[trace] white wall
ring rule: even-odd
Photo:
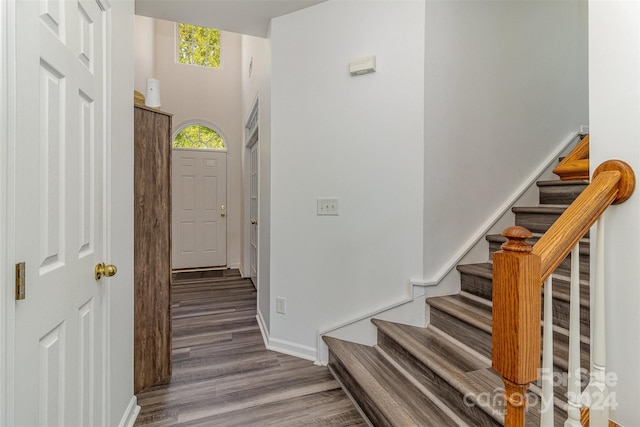
[[[590,142],[590,163],[592,169],[608,159],[621,159],[630,164],[638,177],[640,169],[640,65],[640,2],[610,2],[590,1],[589,6]],[[625,204],[609,208],[606,215],[606,272],[607,370],[618,375],[618,381],[614,389],[618,408],[610,417],[620,425],[629,426],[640,426],[640,411],[637,404],[640,399],[640,372],[637,367],[640,350],[640,335],[637,330],[640,320],[640,270],[637,263],[640,258],[640,198],[637,187],[635,193]]]
[[[270,318],[269,314],[270,302],[270,162],[271,140],[271,43],[270,38],[262,38],[250,36],[242,36],[242,121],[244,126],[256,100],[259,99],[259,198],[258,233],[258,287],[257,308],[263,327],[268,331],[270,327]],[[243,158],[243,168],[244,186],[243,197],[244,205],[243,240],[242,269],[246,276],[250,275],[249,254],[249,163],[249,147],[245,147],[245,154]],[[250,66],[252,71],[249,75]]]
[[[239,34],[222,32],[222,67],[218,69],[176,63],[176,30],[175,23],[161,20],[154,20],[154,25],[136,29],[136,40],[146,40],[140,33],[151,27],[154,31],[154,57],[153,76],[139,75],[149,69],[136,70],[136,82],[144,82],[146,77],[154,77],[160,80],[161,110],[173,113],[173,128],[174,132],[188,121],[203,120],[213,124],[222,134],[228,147],[227,162],[227,266],[237,269],[240,265],[240,244],[242,172],[243,139],[241,117],[241,77],[240,73],[241,55],[241,38]],[[136,88],[144,94],[146,90],[146,83],[142,89]]]
[[[559,145],[572,132],[587,124],[587,3],[582,1],[545,2],[535,1],[433,1],[426,2],[425,61],[425,106],[424,279],[437,282],[458,252],[471,243],[477,230]]]
[[[135,72],[134,85],[134,89],[145,95],[146,91],[146,77],[154,77],[154,48],[155,20],[151,18],[135,15],[134,50]]]
[[[272,82],[270,336],[275,345],[311,358],[315,358],[316,332],[408,296],[408,280],[422,274],[424,71],[424,3],[420,1],[377,1],[357,2],[336,0],[272,20]],[[377,73],[352,78],[348,71],[349,61],[368,55],[377,55]],[[338,197],[340,214],[336,217],[316,217],[317,197]],[[285,315],[275,313],[275,297],[287,298],[287,311]]]

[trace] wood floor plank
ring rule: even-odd
[[[316,366],[311,362],[265,349],[256,318],[256,291],[251,282],[240,277],[236,269],[209,274],[205,272],[180,273],[174,278],[172,292],[173,374],[169,383],[148,388],[137,395],[141,411],[134,427],[187,426],[362,426],[367,425],[326,367]]]

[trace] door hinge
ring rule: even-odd
[[[16,264],[16,279],[15,296],[16,300],[21,300],[25,299],[26,295],[26,291],[25,280],[26,273],[25,262],[21,262]]]

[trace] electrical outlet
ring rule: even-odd
[[[283,297],[277,297],[276,300],[276,312],[281,314],[285,314],[286,312],[286,299]]]
[[[317,215],[327,215],[338,216],[338,198],[317,198]]]

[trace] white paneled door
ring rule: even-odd
[[[91,0],[69,1],[15,1],[16,77],[14,203],[12,208],[16,262],[25,262],[26,299],[15,301],[13,364],[13,418],[16,426],[99,426],[105,424],[106,381],[105,330],[107,277],[97,281],[93,275],[96,264],[105,262],[105,237],[111,232],[106,213],[105,190],[109,162],[105,162],[108,136],[107,71],[108,4]]]
[[[174,269],[226,266],[226,229],[228,209],[226,203],[226,151],[174,149],[172,156],[172,263]]]

